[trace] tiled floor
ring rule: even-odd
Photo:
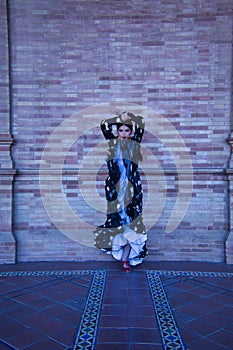
[[[57,263],[30,263],[0,266],[0,349],[55,350],[63,349],[82,350],[149,350],[164,349],[215,350],[233,350],[233,265],[184,262],[153,262],[146,261],[141,265],[133,269],[131,273],[122,273],[118,262]]]

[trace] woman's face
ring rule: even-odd
[[[118,130],[118,137],[121,139],[129,139],[131,136],[131,132],[130,128],[126,125],[122,125]]]

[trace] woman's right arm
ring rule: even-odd
[[[108,119],[102,120],[100,126],[102,131],[105,138],[106,139],[113,139],[117,137],[113,134],[112,126],[120,122],[120,117],[116,116]]]

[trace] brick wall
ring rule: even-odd
[[[10,41],[11,45],[11,85],[12,131],[14,139],[12,154],[17,175],[14,180],[14,232],[17,242],[17,261],[53,260],[108,260],[108,258],[89,245],[82,244],[81,236],[90,236],[92,228],[105,220],[105,213],[90,206],[83,197],[81,188],[97,188],[100,197],[104,197],[103,190],[106,167],[99,163],[98,176],[94,179],[95,172],[92,167],[80,170],[83,158],[103,140],[96,122],[101,120],[102,104],[112,104],[108,108],[110,116],[116,106],[129,109],[139,105],[145,113],[147,130],[142,145],[153,154],[152,164],[143,175],[145,199],[149,196],[147,185],[149,180],[152,191],[152,204],[147,213],[150,226],[148,243],[150,251],[149,260],[173,260],[224,261],[224,246],[228,231],[228,179],[225,171],[230,155],[230,148],[226,142],[231,130],[232,11],[231,1],[223,0],[119,1],[40,0],[36,1],[9,0]],[[44,170],[51,185],[49,195],[56,211],[62,214],[55,222],[41,199],[39,168],[46,143],[63,124],[65,133],[55,145],[52,162],[44,164]],[[171,233],[166,233],[166,227],[173,210],[178,193],[179,183],[178,171],[182,177],[190,170],[193,175],[193,190],[190,204],[180,224]],[[69,147],[64,159],[62,189],[71,213],[64,216],[57,195],[56,181],[59,171],[57,167],[62,150],[75,132],[77,137]],[[177,165],[172,156],[173,151],[181,160],[187,156],[177,140],[181,136],[192,162],[192,169],[183,167],[177,170]],[[76,115],[76,122],[70,130],[62,122],[69,121],[72,115]],[[83,180],[78,180],[79,171],[84,173]],[[156,169],[160,169],[163,173],[159,179]],[[72,210],[81,220],[73,219]],[[79,238],[73,240],[75,229]],[[161,211],[156,213],[158,205]]]
[[[0,194],[0,263],[11,263],[15,261],[15,255],[16,245],[14,237],[12,233],[12,185],[13,177],[15,172],[12,168],[12,161],[10,152],[10,148],[12,143],[11,129],[10,120],[11,122],[10,113],[10,88],[9,81],[10,77],[9,70],[9,50],[8,39],[7,12],[6,4],[3,2],[0,8]]]

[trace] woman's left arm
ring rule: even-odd
[[[142,139],[144,132],[145,126],[145,122],[143,116],[137,115],[139,116],[131,115],[130,114],[131,119],[134,123],[135,124],[134,127],[135,131],[134,132],[134,137],[133,135],[132,139],[140,143],[142,140]]]

